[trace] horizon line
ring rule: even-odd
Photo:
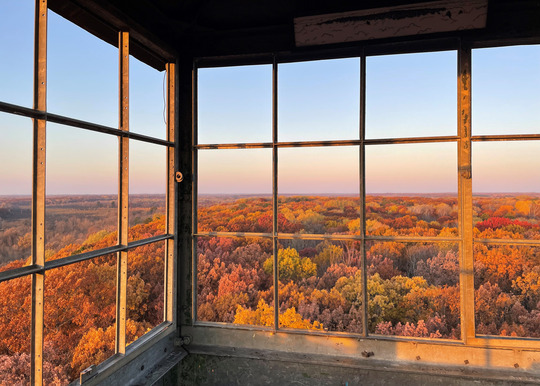
[[[456,195],[457,197],[458,192],[366,192],[366,195],[405,196],[410,195],[416,196],[421,195]],[[118,193],[56,193],[46,195],[46,198],[51,197],[63,197],[82,196],[86,197],[109,196],[118,196]],[[352,197],[361,195],[358,193],[279,193],[278,196],[350,196]],[[266,193],[200,193],[199,191],[198,196],[252,196],[272,196],[272,192]],[[486,191],[473,193],[473,196],[482,195],[540,195],[540,192],[494,192]],[[32,194],[0,194],[0,197],[32,198]],[[130,193],[129,196],[165,196],[167,193]]]
[[[458,195],[458,192],[396,192],[366,192],[366,195],[391,195],[395,196],[418,195]],[[279,193],[278,196],[300,196],[304,195],[315,196],[359,196],[359,193]],[[272,196],[272,193],[200,193],[199,191],[198,196]],[[540,191],[538,192],[481,192],[473,193],[473,196],[490,194],[491,195],[540,195]]]

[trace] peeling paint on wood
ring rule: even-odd
[[[467,2],[452,0],[450,1],[439,1],[395,7],[391,7],[332,14],[303,17],[295,19],[295,37],[297,46],[319,45],[414,35],[462,30],[485,28],[487,17],[487,0],[473,0]]]

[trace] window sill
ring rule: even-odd
[[[536,365],[540,360],[540,352],[536,350],[483,346],[472,346],[459,342],[453,343],[434,341],[387,339],[387,337],[373,336],[368,338],[330,335],[324,336],[295,333],[288,331],[273,331],[240,329],[232,327],[196,325],[198,326],[182,326],[182,333],[192,337],[192,342],[189,346],[189,354],[204,354],[222,356],[246,356],[250,358],[263,359],[290,360],[294,362],[307,361],[311,363],[374,369],[386,368],[390,371],[425,372],[442,373],[450,377],[478,377],[483,379],[531,382],[536,383],[540,381],[540,372]]]
[[[116,354],[100,364],[82,373],[80,379],[73,382],[71,386],[82,385],[86,386],[103,385],[129,385],[146,384],[150,380],[161,376],[183,358],[188,353],[175,345],[176,327],[172,323],[164,322],[126,348],[126,354]]]

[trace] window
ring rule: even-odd
[[[0,378],[4,383],[67,384],[80,378],[81,382],[98,374],[108,366],[128,364],[131,357],[145,352],[145,344],[155,344],[176,333],[174,281],[175,252],[174,221],[175,206],[174,195],[174,109],[175,65],[170,63],[157,70],[130,55],[130,46],[141,43],[132,41],[128,32],[118,31],[118,46],[110,45],[49,10],[45,0],[2,3],[0,28],[7,28],[0,41],[2,52],[10,53],[0,65],[2,84],[0,98],[1,166],[0,173],[0,364]],[[32,90],[32,65],[36,68]],[[33,45],[37,56],[32,61]]]
[[[540,338],[535,322],[540,306],[537,287],[540,264],[540,186],[537,174],[540,145],[540,117],[538,113],[540,99],[535,91],[540,84],[540,74],[537,67],[540,62],[540,45],[473,49],[473,114],[472,141],[473,178],[472,191],[473,197],[474,251],[475,326],[477,334],[492,336],[508,336],[526,338]],[[504,97],[511,92],[512,98]]]
[[[538,341],[504,340],[504,336],[539,337],[533,321],[539,311],[537,302],[540,188],[535,174],[540,136],[537,93],[539,46],[521,46],[471,50],[463,46],[444,51],[355,57],[291,63],[277,56],[273,65],[197,68],[198,133],[194,145],[195,161],[194,276],[194,318],[196,327],[227,323],[231,328],[248,326],[281,331],[371,337],[395,336],[410,339],[427,338],[441,342],[460,341],[485,347],[486,337],[502,346],[538,347]],[[243,97],[270,105],[274,115],[256,114],[259,124],[250,130],[251,107],[238,103]],[[240,111],[221,127],[222,99],[227,101],[227,110]],[[256,95],[241,94],[244,86],[253,83],[261,86],[249,90]],[[471,135],[471,99],[474,103]],[[218,133],[211,141],[208,133]],[[508,102],[508,95],[518,95]]]

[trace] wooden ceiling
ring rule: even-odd
[[[294,18],[298,17],[429,2],[424,0],[407,1],[401,0],[201,0],[49,0],[49,8],[113,44],[116,44],[118,28],[128,28],[136,40],[142,44],[134,49],[140,58],[157,67],[161,66],[160,61],[169,60],[171,54],[189,58],[197,57],[254,54],[273,52],[293,52],[297,50],[294,38]],[[540,0],[489,0],[487,26],[484,30],[463,32],[458,35],[477,36],[493,39],[518,38],[535,38],[540,36]],[[434,37],[457,36],[445,32]],[[149,53],[145,47],[152,47]],[[150,45],[151,41],[159,44]]]

